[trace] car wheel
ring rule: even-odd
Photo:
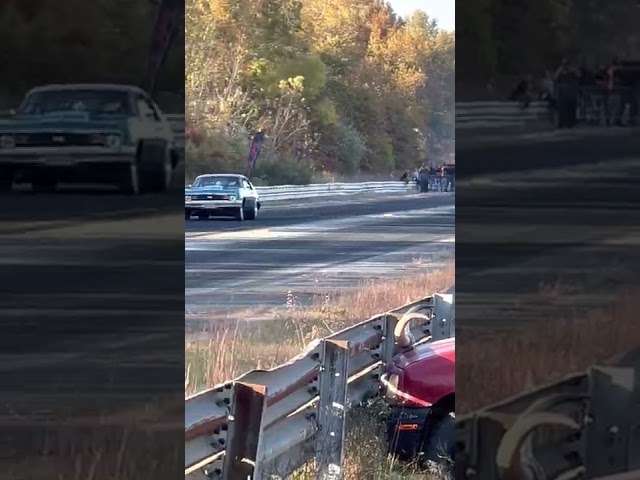
[[[199,220],[208,220],[209,218],[209,212],[207,211],[199,211],[196,215]]]
[[[256,200],[246,200],[243,206],[244,214],[244,218],[247,220],[256,220],[258,213],[258,208]]]
[[[454,464],[455,460],[455,413],[452,412],[446,415],[431,427],[431,432],[421,452],[421,461],[426,464],[435,464],[448,467]]]
[[[140,173],[140,188],[141,192],[159,193],[167,191],[171,186],[173,170],[171,157],[169,149],[164,145],[145,145],[143,144],[139,151],[138,166]]]
[[[136,162],[132,162],[126,169],[123,173],[122,183],[121,181],[120,189],[123,193],[127,194],[136,195],[140,193],[139,182],[139,174],[138,167]]]
[[[243,206],[239,207],[236,211],[235,218],[239,221],[244,221],[245,219],[245,207],[243,203]]]
[[[189,210],[185,210],[185,219],[188,220],[191,218],[192,214],[193,213]]]

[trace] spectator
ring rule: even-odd
[[[510,101],[516,101],[521,102],[523,108],[527,108],[530,104],[531,100],[531,87],[530,76],[528,75],[520,81],[512,92],[510,96]]]
[[[558,116],[558,128],[570,128],[575,127],[577,110],[578,90],[578,76],[576,70],[570,64],[567,59],[563,59],[561,64],[555,73],[554,78],[556,84]]]
[[[539,89],[540,93],[539,98],[542,101],[546,101],[547,103],[550,119],[552,123],[555,123],[554,119],[556,114],[556,102],[554,80],[552,72],[546,69],[544,76],[540,81]]]
[[[598,113],[598,123],[601,123],[603,118],[605,123],[608,127],[611,122],[609,104],[609,90],[608,85],[609,81],[608,74],[608,67],[602,63],[596,70],[594,77],[595,85],[594,103]]]
[[[616,126],[622,126],[622,120],[626,105],[626,99],[624,94],[625,86],[624,77],[620,60],[616,57],[614,57],[608,67],[608,106],[614,117],[613,122]]]
[[[579,118],[589,123],[593,123],[595,107],[593,103],[595,91],[594,92],[595,82],[595,74],[588,60],[583,56],[580,66],[577,71],[578,77],[579,96],[578,97],[578,110]]]

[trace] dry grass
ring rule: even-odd
[[[559,319],[522,331],[476,336],[477,332],[457,332],[456,344],[460,347],[456,367],[457,383],[456,410],[459,415],[481,408],[532,387],[551,382],[572,373],[582,371],[596,363],[605,362],[613,356],[640,346],[640,324],[636,315],[640,305],[637,295],[622,295],[618,303],[583,313],[577,313],[572,317]],[[543,287],[541,291],[541,301],[551,301],[556,288]]]
[[[299,353],[310,342],[375,315],[449,287],[454,284],[455,270],[453,262],[440,269],[393,281],[374,281],[366,283],[348,293],[335,296],[329,295],[317,300],[309,307],[300,306],[293,295],[286,299],[287,307],[275,312],[271,320],[251,321],[238,321],[233,325],[211,326],[206,339],[187,341],[185,347],[185,391],[187,395],[236,377],[252,369],[268,369],[285,362]]]
[[[185,389],[187,394],[221,383],[255,368],[267,369],[283,363],[299,353],[312,340],[326,336],[331,333],[434,292],[445,290],[454,284],[455,270],[452,262],[441,269],[394,281],[374,281],[363,284],[349,293],[336,296],[330,295],[318,300],[309,307],[301,307],[293,296],[286,299],[287,307],[275,314],[273,319],[265,321],[243,321],[210,330],[211,339],[186,342]],[[384,423],[381,410],[376,405],[351,412],[349,417],[345,464],[345,480],[443,479],[445,474],[421,471],[414,465],[397,464],[388,454],[384,439]],[[294,480],[304,480],[316,477],[313,465],[308,465],[290,477]]]
[[[426,471],[415,464],[400,463],[387,454],[387,446],[384,440],[385,434],[384,428],[386,415],[388,408],[381,400],[364,407],[356,408],[350,412],[349,417],[345,450],[344,475],[345,480],[442,480],[447,478],[445,471]],[[312,462],[290,476],[290,480],[306,480],[316,477],[316,467]]]

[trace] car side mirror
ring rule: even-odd
[[[188,184],[187,186],[188,188],[192,187],[192,184]]]

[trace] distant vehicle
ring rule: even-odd
[[[381,379],[383,397],[391,408],[391,412],[387,422],[387,434],[391,452],[404,460],[419,458],[423,463],[427,461],[446,465],[455,461],[455,337],[410,347],[404,352],[397,355],[388,366]]]
[[[240,221],[256,219],[261,206],[257,190],[245,176],[236,174],[205,174],[197,177],[194,182],[185,189],[185,218],[189,219],[194,215],[200,219],[208,219],[212,216],[226,216],[233,217]]]
[[[35,191],[53,191],[62,182],[102,183],[115,184],[127,193],[162,192],[170,188],[174,170],[180,159],[172,130],[160,110],[146,92],[136,86],[105,84],[65,84],[36,87],[28,92],[19,108],[0,122],[0,190],[9,191],[15,182],[31,183]]]

